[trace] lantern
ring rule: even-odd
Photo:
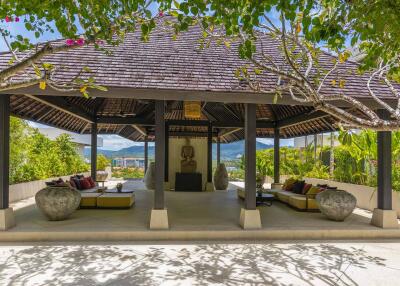
[[[197,101],[185,101],[184,104],[184,116],[187,118],[195,119],[199,119],[201,116],[201,102]]]

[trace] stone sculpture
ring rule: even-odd
[[[343,190],[329,190],[329,189],[317,194],[316,199],[317,204],[321,212],[329,218],[329,219],[337,221],[342,221],[350,215],[353,211],[356,206],[357,201],[354,195]]]
[[[228,186],[229,180],[227,171],[224,163],[220,163],[217,167],[214,174],[214,185],[216,190],[226,190]]]
[[[195,173],[197,169],[197,162],[193,159],[195,155],[194,148],[190,145],[190,141],[187,137],[186,140],[186,144],[182,147],[181,152],[181,157],[183,158],[181,161],[181,173]]]
[[[39,191],[35,196],[35,200],[38,207],[50,221],[58,221],[63,220],[70,216],[79,206],[81,198],[80,192],[75,189],[68,186],[58,186],[56,187],[47,187]]]
[[[151,162],[147,169],[144,179],[144,181],[145,185],[148,190],[154,190],[155,188],[155,162]]]

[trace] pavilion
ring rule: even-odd
[[[279,166],[279,142],[281,138],[289,138],[337,130],[335,118],[308,105],[301,105],[286,94],[274,101],[273,97],[252,91],[249,86],[234,76],[234,71],[247,62],[238,58],[236,43],[230,48],[213,44],[207,49],[200,49],[197,41],[202,32],[196,27],[191,27],[188,31],[180,34],[176,40],[160,29],[155,30],[147,43],[141,42],[139,32],[127,35],[126,40],[119,46],[109,47],[113,52],[109,55],[91,46],[85,46],[48,56],[45,61],[64,67],[54,75],[61,82],[69,82],[85,65],[91,69],[90,75],[96,79],[96,84],[107,87],[108,91],[90,90],[90,98],[85,98],[78,92],[62,92],[49,88],[42,90],[37,85],[1,93],[0,98],[0,229],[4,230],[13,226],[13,212],[9,205],[9,121],[10,115],[82,134],[92,134],[91,173],[96,176],[97,134],[116,134],[131,140],[145,142],[146,149],[150,140],[155,142],[156,173],[165,176],[157,176],[152,214],[150,226],[156,229],[168,229],[168,216],[164,198],[165,184],[168,180],[170,153],[166,152],[171,138],[191,137],[207,139],[207,163],[206,178],[208,189],[212,189],[212,143],[217,142],[217,162],[221,161],[219,143],[245,139],[245,181],[246,197],[241,216],[241,227],[254,229],[261,226],[260,216],[256,207],[256,137],[274,138],[274,183],[280,183]],[[378,133],[378,206],[372,221],[376,226],[383,227],[390,225],[389,221],[397,218],[392,210],[391,165],[391,132],[383,131]],[[377,108],[364,87],[367,76],[356,74],[357,64],[349,61],[341,71],[347,83],[343,89],[328,85],[322,92],[329,94],[343,92],[369,104],[372,108]],[[201,102],[201,118],[195,120],[184,117],[183,106],[186,101]],[[260,41],[264,42],[263,46],[264,52],[278,59],[282,58],[276,42],[264,35]],[[388,101],[393,100],[389,92],[378,83],[374,83],[380,95]],[[263,82],[272,86],[276,79],[275,74],[263,73]],[[3,52],[0,56],[0,68],[6,68],[11,55]],[[323,53],[320,60],[322,65],[331,65],[333,56]],[[336,104],[346,107],[346,103],[336,102]],[[53,45],[64,44],[57,40]]]

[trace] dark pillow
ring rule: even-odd
[[[304,184],[304,186],[302,192],[303,196],[305,194],[309,191],[312,186],[312,184]]]
[[[75,184],[77,189],[80,190],[82,190],[81,184],[79,179],[78,178],[74,178],[71,180],[73,180]]]
[[[326,189],[329,190],[337,190],[337,187],[335,187],[327,186]]]
[[[302,193],[305,183],[304,179],[303,181],[298,181],[294,183],[293,188],[293,193],[299,194],[303,194]]]
[[[77,189],[77,187],[74,180],[72,179],[71,178],[69,182],[71,186],[71,187]]]

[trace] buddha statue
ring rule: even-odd
[[[186,138],[186,144],[182,147],[181,152],[181,157],[183,158],[181,161],[181,173],[192,173],[196,172],[197,166],[197,164],[195,160],[193,160],[193,159],[195,155],[193,146],[190,145],[190,141],[189,138]]]

